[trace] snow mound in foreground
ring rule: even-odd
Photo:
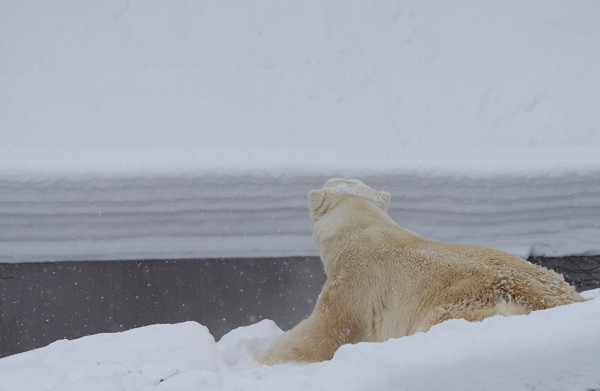
[[[313,364],[291,364],[272,367],[258,365],[253,358],[255,353],[260,354],[282,331],[271,321],[263,321],[254,325],[233,330],[216,343],[205,326],[193,322],[171,325],[154,325],[120,333],[95,335],[72,341],[58,341],[44,348],[0,359],[0,389],[39,390],[200,390],[304,390],[308,389],[339,390],[512,390],[554,389],[587,390],[600,388],[600,334],[596,331],[600,317],[600,289],[583,294],[593,300],[533,313],[526,316],[494,317],[475,324],[455,319],[436,326],[428,332],[380,343],[363,343],[342,346],[331,361]]]

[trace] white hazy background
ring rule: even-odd
[[[419,151],[465,151],[600,147],[600,3],[591,0],[568,3],[560,1],[447,2],[397,1],[310,1],[296,2],[262,1],[105,1],[81,2],[5,1],[0,7],[0,125],[3,149],[83,154],[89,151],[191,151],[200,154],[217,150],[310,151],[370,151],[374,156]]]

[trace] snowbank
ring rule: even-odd
[[[310,0],[292,4],[206,1],[115,1],[75,4],[63,0],[56,2],[33,1],[4,3],[0,17],[0,262],[79,259],[152,258],[311,255],[317,252],[310,238],[311,223],[305,208],[305,193],[333,176],[356,176],[374,187],[390,191],[394,197],[391,212],[400,224],[433,239],[487,245],[525,256],[532,251],[538,254],[600,253],[598,238],[600,215],[600,66],[600,5],[592,0],[569,4],[558,0],[506,1],[496,4],[471,0],[435,5],[416,0],[375,2]]]
[[[114,334],[101,334],[70,341],[59,341],[44,348],[0,359],[0,388],[24,390],[154,390],[236,390],[245,389],[268,390],[421,390],[483,390],[508,391],[544,389],[587,390],[600,388],[600,339],[596,326],[600,318],[600,289],[583,293],[594,300],[537,312],[524,316],[490,318],[478,323],[470,323],[463,320],[450,320],[434,327],[428,332],[380,343],[361,343],[341,347],[330,362],[302,365],[290,364],[272,367],[258,365],[253,358],[255,353],[260,354],[282,332],[272,321],[264,321],[254,325],[233,330],[216,343],[205,327],[193,322],[173,325],[155,325]]]
[[[263,257],[319,255],[312,238],[312,221],[309,215],[306,196],[310,189],[321,188],[329,176],[357,177],[375,189],[388,191],[393,195],[389,213],[399,224],[427,238],[452,243],[465,243],[493,247],[526,257],[531,253],[545,255],[600,254],[599,228],[600,212],[600,170],[554,170],[549,154],[544,160],[550,164],[536,171],[503,173],[492,170],[496,163],[488,156],[487,172],[469,175],[467,167],[473,167],[466,158],[460,175],[428,166],[396,165],[370,167],[359,162],[350,163],[351,158],[340,159],[326,175],[307,164],[290,169],[256,168],[194,173],[189,167],[166,172],[114,173],[106,175],[100,173],[47,175],[31,177],[18,175],[1,180],[0,216],[0,260],[4,262],[25,262],[36,261],[222,257]],[[581,158],[595,159],[595,151]]]

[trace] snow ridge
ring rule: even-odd
[[[312,240],[312,224],[306,198],[309,189],[320,188],[326,179],[323,175],[299,173],[295,175],[181,175],[68,176],[31,180],[0,178],[0,261],[9,262],[167,258],[317,255],[318,250]],[[566,174],[561,176],[532,178],[517,176],[475,177],[416,174],[378,175],[373,173],[360,177],[372,188],[389,191],[393,197],[388,213],[401,225],[427,238],[446,242],[475,244],[498,248],[525,257],[532,251],[537,255],[600,254],[598,237],[600,216],[600,174],[592,171],[578,175]]]
[[[462,320],[451,320],[435,326],[427,332],[379,343],[362,343],[341,346],[331,361],[305,365],[289,364],[271,367],[257,365],[253,355],[262,353],[283,332],[270,320],[233,330],[216,343],[205,327],[193,322],[171,325],[153,325],[115,334],[100,334],[71,341],[59,341],[43,348],[0,359],[0,388],[23,390],[138,390],[236,390],[247,389],[266,390],[309,390],[347,391],[371,389],[382,390],[473,390],[518,391],[546,389],[577,390],[596,390],[600,384],[600,337],[594,326],[600,318],[600,289],[583,293],[590,301],[534,312],[528,315],[507,317],[498,316],[473,323]]]

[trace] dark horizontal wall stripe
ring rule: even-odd
[[[289,329],[311,312],[325,279],[319,257],[291,257],[279,259],[213,259],[179,260],[117,261],[100,262],[94,261],[8,264],[0,264],[1,317],[0,330],[0,355],[4,356],[44,346],[56,340],[66,338],[71,339],[102,332],[115,332],[156,323],[173,323],[192,320],[205,324],[217,340],[233,328],[254,323],[263,319],[274,319],[281,328]]]
[[[123,261],[92,261],[0,264],[0,356],[5,356],[44,346],[59,339],[71,339],[102,332],[115,332],[156,323],[172,323],[193,320],[205,325],[217,340],[231,329],[257,322],[263,319],[272,319],[283,329],[291,328],[311,312],[325,279],[322,265],[319,257],[287,257],[281,258],[206,259]],[[528,260],[554,269],[564,274],[566,279],[581,291],[600,287],[600,257],[583,257],[549,258],[537,257]]]

